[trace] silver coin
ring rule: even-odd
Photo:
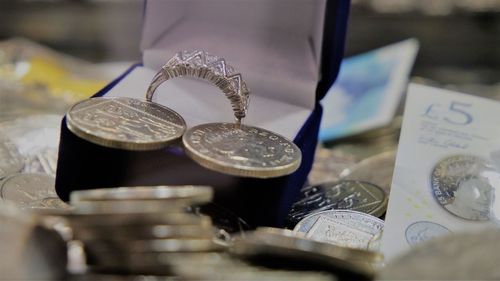
[[[213,189],[209,186],[203,186],[186,185],[182,186],[148,186],[126,187],[111,188],[95,189],[75,191],[70,194],[70,201],[73,203],[83,201],[122,201],[145,200],[156,200],[179,199],[188,199],[197,202],[202,202],[211,201],[213,197]]]
[[[55,178],[46,174],[27,173],[23,174],[15,174],[5,178],[1,184],[1,191],[0,191],[2,199],[12,202],[21,208],[27,208],[34,207],[44,199],[57,197],[55,190]]]
[[[439,224],[433,222],[425,221],[419,221],[413,223],[406,228],[405,235],[406,239],[409,245],[413,246],[436,237],[451,233],[449,229]]]
[[[424,242],[416,246],[397,258],[389,262],[386,266],[379,274],[377,280],[500,280],[500,268],[497,263],[500,259],[500,253],[498,250],[498,242],[500,239],[500,232],[497,228],[473,232],[447,235]]]
[[[375,236],[383,230],[384,226],[384,222],[377,218],[367,214],[359,212],[347,210],[330,210],[316,213],[309,216],[300,221],[295,227],[293,231],[305,233],[308,238],[324,242],[352,248],[369,249],[369,245]]]
[[[229,123],[210,123],[196,126],[188,130],[183,137],[183,142],[187,153],[190,157],[201,165],[209,169],[224,173],[240,176],[263,178],[276,177],[286,175],[295,171],[299,166],[301,162],[301,151],[293,142],[273,132],[259,128],[243,125],[237,128],[235,124]]]
[[[438,162],[432,171],[430,178],[430,183],[434,197],[441,206],[449,212],[458,217],[469,220],[489,220],[491,215],[491,211],[494,201],[494,192],[495,188],[491,184],[482,174],[488,170],[487,162],[481,158],[473,155],[453,155],[445,158]]]
[[[229,249],[235,254],[247,257],[257,257],[270,256],[274,259],[281,258],[299,260],[304,264],[310,263],[316,265],[320,262],[323,266],[342,269],[364,275],[371,276],[374,271],[374,265],[378,263],[383,259],[381,254],[371,251],[342,247],[305,238],[300,235],[291,235],[290,232],[277,230],[259,229],[257,231],[247,232],[243,235],[235,239],[233,246]]]
[[[112,98],[94,98],[82,101],[74,105],[67,114],[66,122],[69,129],[78,136],[88,141],[107,147],[134,150],[152,150],[164,147],[179,139],[184,132],[186,127],[184,119],[180,115],[168,108],[156,103],[143,101],[131,98],[119,97]]]
[[[0,140],[0,179],[1,179],[11,174],[19,172],[23,169],[24,165],[24,161],[22,156],[19,152],[17,148],[11,141],[6,138],[1,137]]]
[[[302,193],[306,195],[306,198],[316,194],[321,194],[325,196],[321,205],[329,205],[331,209],[337,210],[341,209],[357,211],[369,214],[378,217],[382,215],[385,212],[387,204],[387,197],[382,189],[376,185],[369,182],[365,182],[356,180],[341,180],[343,181],[325,183],[311,186],[301,190]],[[316,211],[312,210],[311,213]]]
[[[340,175],[340,179],[351,180],[356,180],[369,182],[381,187],[385,192],[387,196],[390,194],[390,190],[396,159],[396,150],[391,150],[370,157],[365,159],[353,166],[342,171]]]

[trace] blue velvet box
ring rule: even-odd
[[[243,123],[274,131],[291,139],[300,147],[303,157],[300,168],[292,175],[269,179],[257,179],[232,176],[209,170],[198,165],[184,154],[181,145],[153,151],[128,151],[103,147],[81,139],[69,131],[64,119],[62,123],[56,185],[57,194],[64,200],[68,200],[71,190],[124,186],[200,184],[213,186],[215,190],[215,203],[234,212],[253,226],[281,226],[288,211],[305,182],[312,165],[322,111],[319,101],[334,82],[342,59],[349,8],[349,0],[276,0],[272,1],[254,0],[149,0],[145,2],[142,41],[143,62],[134,66],[94,96],[124,96],[145,99],[146,90],[153,76],[168,59],[179,50],[203,50],[225,58],[228,63],[241,73],[251,91],[249,112]],[[174,109],[185,118],[188,127],[211,122],[232,122],[234,118],[229,101],[214,87],[196,79],[179,78],[163,83],[157,90],[152,100]]]

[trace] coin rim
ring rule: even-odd
[[[68,111],[66,115],[66,124],[68,129],[77,136],[85,140],[95,144],[110,148],[138,151],[154,150],[163,148],[180,140],[180,139],[186,130],[186,123],[182,116],[173,110],[158,103],[150,102],[128,97],[94,97],[96,98],[87,99],[74,104]],[[77,106],[94,99],[111,100],[136,100],[148,104],[153,104],[159,107],[177,117],[181,124],[182,128],[176,135],[162,141],[138,142],[133,142],[104,138],[93,133],[92,130],[81,128],[73,119],[71,115],[73,109]]]
[[[260,178],[267,178],[278,177],[288,175],[294,172],[299,168],[302,161],[302,152],[298,146],[287,138],[281,135],[271,131],[257,127],[245,125],[240,126],[250,129],[255,129],[270,133],[279,137],[288,142],[298,153],[298,157],[292,162],[286,165],[277,166],[266,168],[261,168],[230,164],[226,162],[214,159],[198,152],[191,144],[188,139],[188,135],[189,135],[196,130],[202,127],[225,125],[236,125],[232,123],[221,122],[219,123],[207,123],[195,126],[187,130],[182,137],[182,141],[184,145],[186,154],[193,160],[202,166],[206,168],[214,171],[236,176]]]

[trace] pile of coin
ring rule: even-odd
[[[327,182],[322,184],[307,186],[301,190],[301,196],[299,200],[294,203],[287,217],[288,226],[293,227],[301,220],[311,214],[329,210],[350,210],[363,212],[378,217],[382,215],[385,211],[387,206],[387,197],[382,189],[376,185],[368,182],[349,180],[342,180],[335,182]]]
[[[71,193],[71,204],[75,207],[74,211],[66,215],[73,230],[75,239],[82,241],[85,246],[89,264],[94,272],[102,272],[146,274],[172,274],[171,268],[173,262],[183,256],[195,257],[198,253],[218,251],[223,247],[213,241],[213,230],[210,218],[193,214],[187,212],[187,208],[192,205],[208,202],[212,199],[213,191],[209,186],[157,186],[155,187],[142,187],[99,189],[79,191]]]
[[[346,210],[359,211],[377,217],[382,217],[386,210],[395,163],[397,144],[402,120],[401,116],[397,116],[388,126],[325,144],[317,147],[313,166],[308,178],[308,184],[300,192],[298,199],[292,206],[286,219],[286,227],[293,228],[301,220],[307,216],[316,213],[329,210]]]
[[[350,251],[339,246],[335,253],[324,252],[320,254],[314,253],[321,243],[317,242],[316,248],[295,250],[303,253],[295,257],[310,263],[314,260],[307,257],[324,257],[332,256],[341,262],[326,262],[324,267],[333,272],[317,272],[309,268],[298,269],[291,267],[278,269],[270,267],[268,263],[256,265],[239,258],[248,255],[248,251],[241,252],[241,245],[251,243],[254,232],[240,232],[239,238],[222,241],[217,240],[217,229],[213,226],[211,218],[199,214],[199,204],[209,202],[214,194],[209,186],[157,186],[155,187],[128,187],[76,191],[71,194],[71,204],[75,209],[55,214],[66,218],[72,230],[73,239],[82,241],[87,258],[88,270],[71,276],[72,280],[140,280],[139,275],[148,275],[147,280],[289,280],[293,279],[321,281],[334,281],[337,270],[350,270],[355,274],[360,270],[355,268],[351,270],[350,263],[343,265],[344,251]],[[360,250],[353,250],[374,258],[376,254]],[[264,237],[263,243],[273,243]],[[287,245],[292,250],[294,245]],[[258,233],[266,232],[259,229]]]

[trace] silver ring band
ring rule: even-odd
[[[233,67],[227,64],[224,58],[215,56],[203,51],[180,51],[173,56],[154,77],[147,91],[146,96],[147,101],[152,101],[155,90],[164,82],[173,78],[184,76],[190,76],[200,78],[210,82],[221,90],[230,101],[236,118],[239,124],[241,119],[245,117],[247,112],[249,100],[249,91],[240,73],[236,73]]]

